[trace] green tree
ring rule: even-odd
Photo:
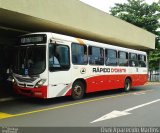
[[[149,67],[152,71],[153,70],[157,69],[158,63],[160,59],[160,42],[159,44],[160,38],[160,31],[158,31],[158,28],[160,28],[160,4],[158,3],[147,4],[144,0],[128,0],[128,2],[123,4],[115,4],[115,5],[110,11],[111,15],[115,16],[126,21],[146,30],[157,35],[156,42],[155,47],[156,45],[156,49],[154,51],[150,51],[149,54]]]

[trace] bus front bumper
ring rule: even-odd
[[[46,99],[47,97],[47,86],[42,86],[38,88],[32,88],[22,87],[15,85],[13,87],[15,92],[18,94],[19,94],[31,97],[39,98]]]

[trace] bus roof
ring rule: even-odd
[[[27,34],[25,35],[38,34],[45,34],[51,38],[51,39],[60,40],[72,42],[77,43],[82,43],[89,46],[89,45],[99,47],[111,49],[113,49],[117,50],[130,52],[134,53],[145,54],[146,56],[146,52],[138,50],[127,48],[113,45],[104,43],[97,42],[84,39],[74,37],[60,34],[49,32],[38,32],[34,33]]]

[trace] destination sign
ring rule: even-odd
[[[38,34],[36,35],[30,35],[24,36],[20,38],[20,43],[23,44],[39,44],[46,43],[47,39],[47,36],[44,34]]]

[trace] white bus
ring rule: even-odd
[[[13,87],[17,93],[28,96],[40,98],[50,98],[64,96],[72,96],[73,99],[79,99],[83,97],[87,93],[100,91],[105,90],[110,90],[120,88],[124,89],[125,91],[129,91],[131,87],[135,86],[144,85],[147,81],[148,77],[147,62],[147,57],[146,52],[120,47],[102,43],[95,42],[78,38],[47,32],[48,33],[35,33],[29,34],[19,37],[18,45],[15,50],[16,54],[15,59],[13,67]]]

